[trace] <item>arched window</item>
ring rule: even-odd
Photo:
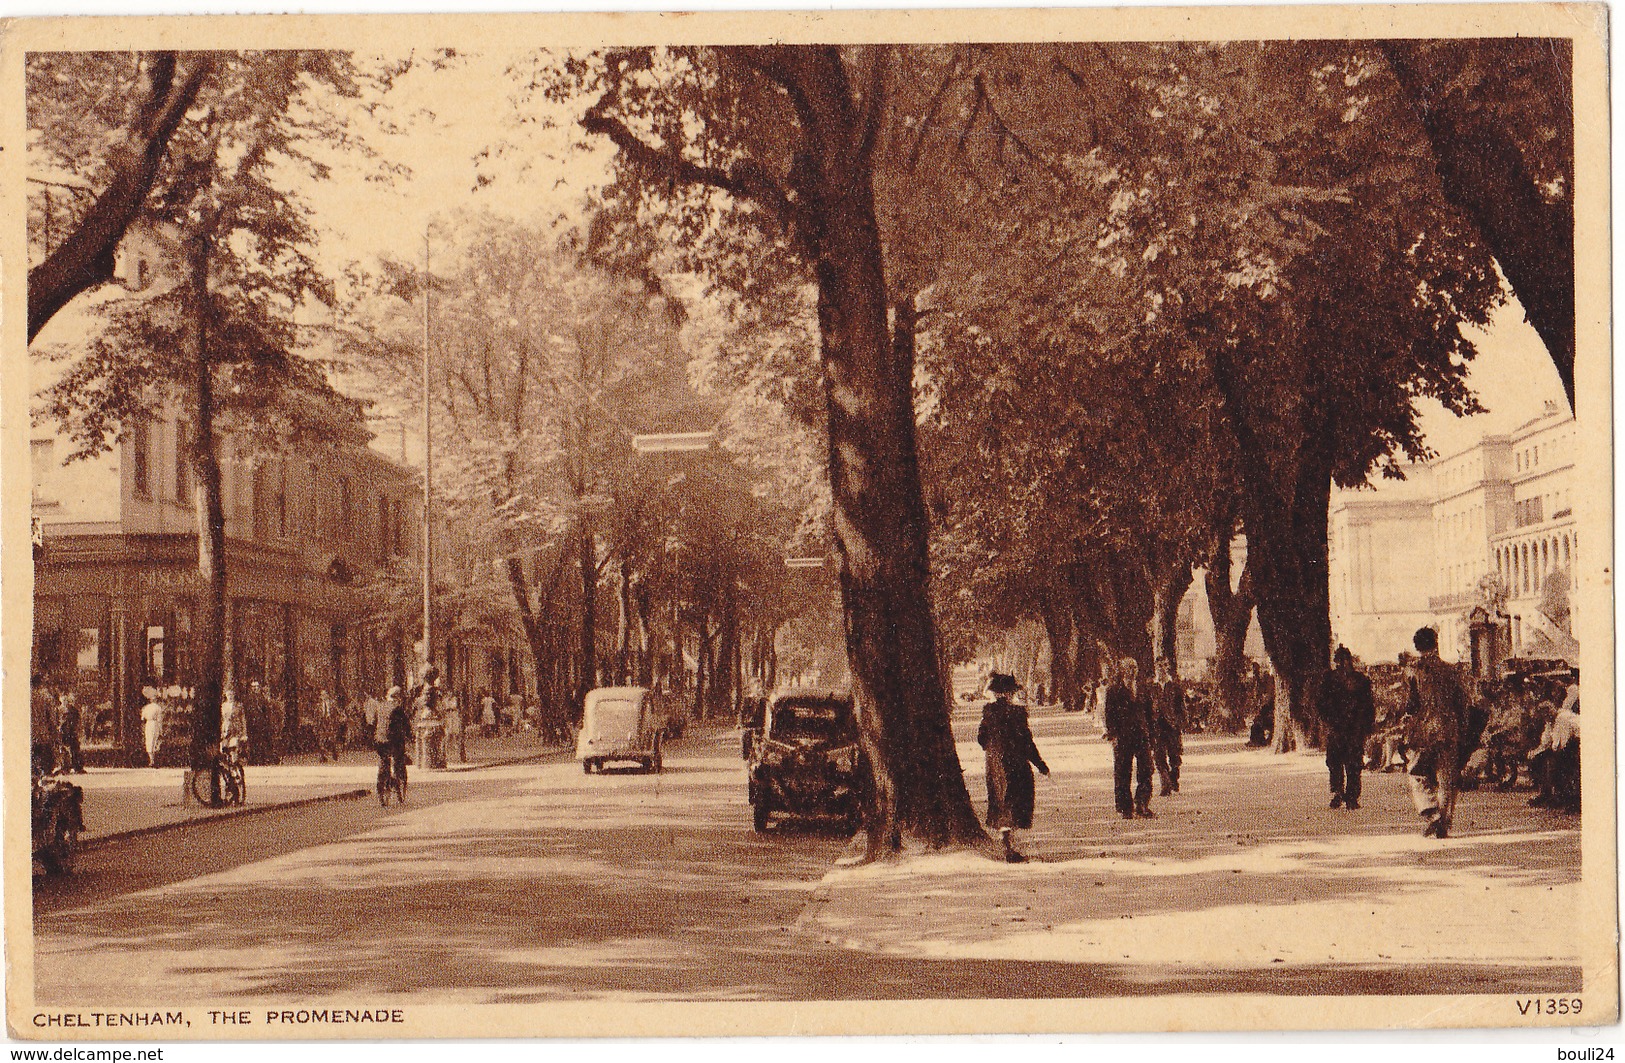
[[[1522,570],[1522,591],[1526,594],[1531,592],[1530,554],[1529,544],[1525,542],[1520,546],[1520,562]]]
[[[1562,539],[1562,562],[1564,567],[1567,568],[1571,566],[1571,556],[1569,536],[1565,534]]]

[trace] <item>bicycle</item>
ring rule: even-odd
[[[377,792],[381,806],[388,807],[392,793],[398,803],[405,803],[407,788],[406,758],[404,749],[391,749],[386,747],[379,749],[379,763],[377,779]]]
[[[246,804],[246,777],[241,739],[226,739],[206,769],[191,773],[191,795],[203,806],[213,808]]]

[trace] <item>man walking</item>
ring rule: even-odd
[[[1152,695],[1153,723],[1152,741],[1155,766],[1160,779],[1160,796],[1166,796],[1179,792],[1180,770],[1182,762],[1182,733],[1187,719],[1182,688],[1172,676],[1169,661],[1160,658],[1156,663],[1156,682]]]
[[[1131,658],[1122,658],[1117,675],[1106,695],[1104,713],[1107,739],[1114,744],[1114,793],[1116,809],[1123,818],[1132,819],[1137,815],[1148,819],[1154,815],[1149,808],[1152,767],[1150,709],[1137,681],[1138,662]],[[1136,775],[1131,798],[1131,773]]]
[[[1321,702],[1321,716],[1326,729],[1326,764],[1328,769],[1331,794],[1330,808],[1358,809],[1365,744],[1375,725],[1375,710],[1371,682],[1354,668],[1352,654],[1345,646],[1339,645],[1334,654],[1332,671],[1328,677]]]
[[[1407,763],[1413,803],[1425,821],[1423,835],[1442,839],[1447,837],[1452,824],[1459,768],[1461,735],[1467,714],[1469,695],[1456,669],[1440,659],[1436,631],[1423,627],[1415,632],[1413,643],[1420,656],[1413,667],[1409,685],[1408,710],[1412,720]]]

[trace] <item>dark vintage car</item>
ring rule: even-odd
[[[845,692],[793,690],[775,694],[766,702],[761,732],[750,744],[748,786],[755,830],[765,832],[773,816],[835,817],[855,831],[861,820],[863,763],[858,746],[858,732],[851,696]]]

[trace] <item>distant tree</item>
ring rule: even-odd
[[[661,542],[659,518],[668,495],[654,467],[633,453],[630,437],[637,432],[693,430],[710,418],[701,399],[689,389],[676,345],[676,329],[660,299],[572,259],[552,231],[479,215],[456,219],[457,240],[433,278],[431,399],[439,452],[436,490],[452,513],[492,528],[518,619],[535,661],[538,693],[550,723],[558,724],[598,680],[600,583],[612,569],[618,582],[618,656],[626,654],[636,630],[636,571]],[[353,306],[343,346],[353,365],[404,406],[421,402],[412,370],[421,358],[421,276],[409,263],[389,262],[360,287],[372,293]],[[552,659],[555,641],[547,629],[563,589],[554,566],[525,563],[544,554],[575,572],[575,664],[566,687]]]

